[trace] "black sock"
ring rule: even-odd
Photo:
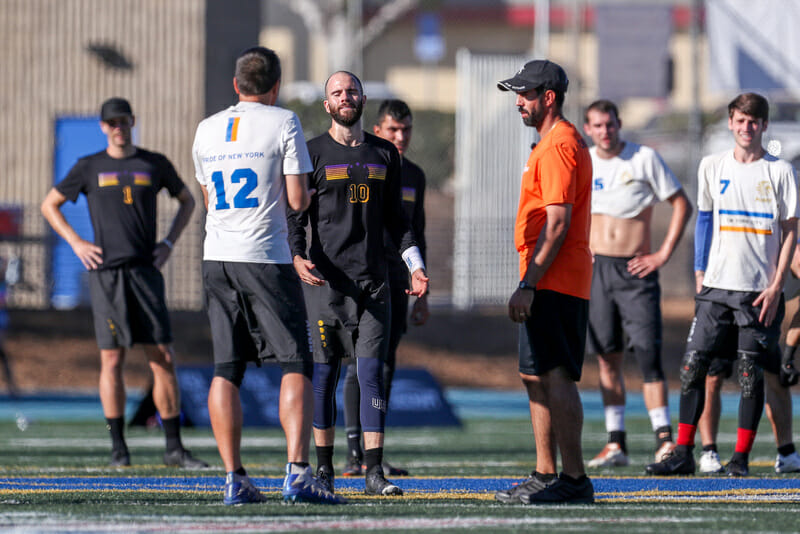
[[[242,467],[241,467],[234,471],[235,474],[242,476],[246,476],[246,470]]]
[[[116,418],[106,418],[107,424],[107,428],[110,433],[112,441],[112,450],[117,451],[127,451],[127,447],[124,438],[124,417],[120,417]]]
[[[749,454],[745,452],[734,452],[731,459],[731,462],[743,464],[748,464],[748,462]]]
[[[687,456],[693,454],[694,445],[676,445],[674,452],[680,456]]]
[[[702,449],[703,451],[704,452],[709,451],[718,452],[716,443],[710,443],[712,444],[704,445]]]
[[[659,446],[664,443],[673,441],[672,430],[671,426],[665,425],[655,430],[656,441]]]
[[[788,444],[777,448],[778,453],[783,456],[787,456],[792,454],[796,451],[794,443],[793,442]]]
[[[166,438],[166,450],[171,451],[183,448],[180,435],[180,415],[169,419],[162,418],[162,425],[164,429]]]
[[[382,461],[383,453],[383,447],[377,447],[379,448],[368,449],[364,451],[364,460],[366,467],[367,472],[369,472],[371,468],[377,465],[381,465]]]
[[[324,466],[333,467],[333,461],[332,463],[334,446],[332,445],[330,446],[316,446],[317,463],[317,467]]]
[[[363,458],[363,451],[361,445],[361,432],[359,431],[347,432],[348,453],[351,458],[356,458],[360,463]]]
[[[619,444],[623,452],[627,454],[626,439],[626,431],[613,431],[608,433],[608,443],[615,443]]]

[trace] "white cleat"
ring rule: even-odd
[[[786,456],[778,454],[775,463],[775,473],[789,473],[800,472],[800,456],[796,451]]]
[[[603,449],[586,465],[590,468],[613,467],[629,466],[629,459],[627,455],[622,449],[619,443],[607,443]]]
[[[708,474],[723,473],[725,470],[720,461],[720,457],[716,451],[709,450],[702,452],[699,462],[699,469],[700,473]]]

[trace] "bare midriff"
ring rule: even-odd
[[[592,214],[591,219],[590,246],[592,254],[615,257],[630,257],[650,253],[650,231],[653,207],[647,208],[633,218],[620,218],[604,214]]]

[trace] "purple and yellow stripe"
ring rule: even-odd
[[[114,186],[119,185],[118,173],[107,172],[105,173],[98,173],[98,186],[101,187]]]
[[[341,180],[349,178],[348,169],[349,164],[342,164],[340,165],[333,165],[325,166],[325,174],[326,180],[332,181],[333,180]]]
[[[386,166],[382,165],[372,164],[366,164],[369,172],[368,179],[385,180],[386,176]]]
[[[147,173],[134,173],[134,185],[144,186],[148,186],[152,185],[151,176]]]
[[[226,142],[233,142],[237,141],[238,132],[238,128],[240,117],[230,117],[227,125],[226,136]]]
[[[416,198],[416,192],[415,188],[411,187],[402,187],[402,200],[406,202],[415,202]]]

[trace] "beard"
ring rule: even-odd
[[[545,114],[543,108],[538,110],[534,110],[527,115],[522,117],[523,123],[527,126],[532,127],[538,129],[542,122]],[[522,108],[519,109],[522,111]]]
[[[330,114],[333,120],[338,124],[345,127],[351,127],[359,121],[362,115],[363,109],[363,102],[360,101],[355,104],[355,109],[347,109],[341,112],[339,108],[331,109]]]

